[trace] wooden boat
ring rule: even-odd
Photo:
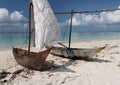
[[[79,59],[85,60],[89,60],[89,58],[91,58],[104,49],[106,47],[97,48],[89,49],[85,48],[87,49],[83,48],[85,49],[75,48],[71,48],[57,47],[53,47],[50,53],[53,55],[58,56],[65,58],[74,59],[74,60]]]
[[[51,49],[52,45],[52,42],[57,39],[59,35],[58,35],[60,31],[59,30],[59,26],[52,10],[47,0],[31,0],[29,6],[29,39],[28,50],[20,49],[22,48],[14,48],[13,46],[13,54],[15,59],[19,65],[26,67],[30,69],[39,70],[41,70],[42,66],[46,59],[52,48]],[[31,44],[31,32],[32,34],[31,30],[35,30],[35,37],[34,35],[35,39],[35,47],[39,49],[40,51],[38,52],[31,52],[30,48]],[[42,51],[41,50],[41,49],[46,46],[48,46],[51,48],[48,48]],[[45,10],[43,11],[38,11],[40,10]],[[34,15],[33,13],[34,11]]]
[[[75,48],[71,48],[71,38],[72,26],[72,22],[73,14],[76,13],[80,13],[78,12],[74,12],[73,10],[70,12],[59,12],[54,14],[71,14],[70,28],[69,37],[69,46],[68,47],[62,44],[63,43],[58,43],[62,46],[64,47],[59,47],[55,46],[53,47],[50,53],[53,55],[54,55],[66,58],[75,59],[82,59],[87,60],[91,57],[95,55],[105,48],[106,47],[102,47],[94,49],[95,48],[87,49]],[[85,13],[90,11],[86,11],[84,12],[79,12],[81,13]],[[92,12],[94,12],[93,10]]]
[[[51,49],[48,49],[37,53],[35,52],[30,52],[30,53],[26,50],[17,48],[13,48],[13,52],[15,59],[19,65],[20,64],[22,66],[29,68],[29,69],[40,70],[49,53]]]

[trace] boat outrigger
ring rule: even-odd
[[[94,56],[105,48],[106,46],[98,48],[93,48],[89,49],[83,48],[85,49],[77,48],[71,48],[71,39],[72,27],[72,23],[73,15],[76,14],[89,13],[102,12],[111,11],[120,10],[120,8],[115,8],[117,9],[108,9],[98,10],[84,11],[76,12],[78,11],[73,11],[73,10],[70,12],[55,12],[55,14],[70,14],[71,15],[70,20],[70,25],[69,40],[69,44],[70,45],[66,46],[61,43],[58,43],[63,47],[54,46],[51,51],[50,53],[54,55],[66,58],[75,59],[84,59],[85,60],[90,58]]]

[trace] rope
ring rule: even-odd
[[[28,41],[28,36],[26,32],[26,38],[24,42],[23,43],[20,48],[22,48],[25,44],[25,49],[26,49]]]
[[[25,50],[27,48],[28,40],[28,30],[29,32],[28,28],[26,34],[26,39],[25,40],[21,46],[20,48],[22,48],[25,44]]]
[[[62,41],[66,40],[65,39],[66,33],[68,30],[68,23],[66,29],[63,34],[63,38]]]

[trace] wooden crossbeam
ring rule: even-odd
[[[120,8],[117,8],[113,9],[108,9],[96,10],[83,11],[74,11],[70,12],[72,11],[68,12],[55,12],[55,14],[69,14],[74,13],[72,14],[81,13],[79,14],[84,13],[89,13],[100,12],[104,12],[111,11],[120,10]]]

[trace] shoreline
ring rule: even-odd
[[[93,41],[97,41],[110,40],[120,40],[120,38],[113,38],[109,39],[90,39],[78,40],[71,40],[72,43],[77,42],[88,42]],[[69,43],[67,41],[63,43]],[[62,41],[61,40],[61,42],[62,42]]]
[[[94,39],[88,40],[88,39],[81,41],[83,40],[73,41],[71,39],[72,44],[71,42],[71,45],[77,43],[85,43],[88,42],[86,43],[90,42],[88,43],[93,42],[108,42],[109,43],[111,41],[115,41],[113,40],[118,41],[120,40],[120,38],[116,38],[118,39]],[[12,50],[12,47],[7,47],[9,48],[6,47],[4,48],[0,48],[0,51],[7,50]],[[57,41],[60,42],[61,42],[67,46],[68,42]],[[22,47],[20,46],[15,46],[18,47]],[[30,47],[33,48],[35,47]],[[54,45],[56,45],[55,43]],[[23,46],[22,48],[24,48]],[[27,47],[26,46],[26,48],[27,48]]]

